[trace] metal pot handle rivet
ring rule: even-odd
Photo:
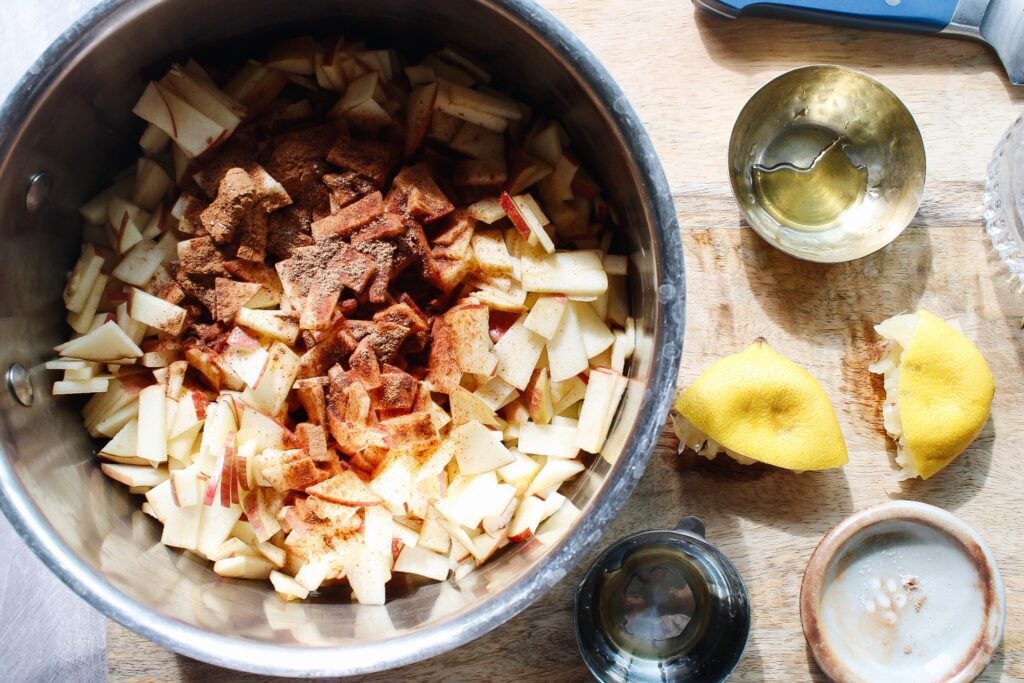
[[[34,390],[27,370],[20,363],[12,363],[9,367],[6,374],[6,381],[8,389],[14,398],[22,405],[27,407],[32,404],[34,396]]]
[[[52,188],[52,180],[50,175],[43,170],[34,174],[30,177],[25,199],[26,209],[31,213],[35,213],[43,204],[48,197]]]

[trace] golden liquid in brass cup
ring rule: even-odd
[[[750,226],[771,245],[800,259],[828,263],[850,261],[881,249],[898,236],[913,219],[923,193],[925,174],[924,146],[917,125],[908,110],[893,93],[869,76],[841,67],[820,65],[797,68],[772,80],[752,96],[739,115],[733,129],[729,150],[730,176],[735,197]]]
[[[755,163],[751,170],[753,189],[758,202],[779,223],[793,229],[805,231],[823,231],[836,226],[846,212],[858,206],[863,200],[868,190],[868,173],[866,167],[852,161],[848,152],[849,143],[844,137],[835,137],[813,160],[809,166],[801,167],[789,162],[782,162],[769,167]],[[798,135],[804,135],[803,129],[790,129]]]

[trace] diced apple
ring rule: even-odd
[[[139,146],[147,155],[154,156],[160,153],[167,145],[170,140],[169,135],[154,125],[149,123],[145,129],[139,140]]]
[[[505,154],[504,147],[504,138],[502,134],[471,122],[462,122],[457,118],[442,111],[434,111],[431,122],[431,130],[427,133],[430,138],[438,139],[439,135],[435,131],[435,127],[454,124],[454,129],[450,133],[450,137],[444,138],[448,131],[444,131],[440,136],[441,141],[446,142],[454,150],[474,159],[503,159]]]
[[[171,489],[175,504],[179,507],[189,507],[201,503],[199,475],[198,467],[193,465],[183,469],[172,471],[170,477]],[[201,487],[205,491],[205,483]]]
[[[148,211],[152,211],[157,208],[172,183],[171,179],[165,170],[156,162],[145,157],[138,159],[135,180],[135,184],[131,202]]]
[[[552,254],[555,250],[554,244],[544,226],[549,223],[547,217],[529,194],[525,194],[513,196],[506,192],[500,196],[501,206],[524,239],[529,239],[531,235],[535,237],[546,252]]]
[[[93,289],[94,284],[99,276],[105,261],[103,257],[97,254],[94,246],[87,243],[82,246],[81,255],[70,274],[63,295],[66,308],[73,313],[81,312]]]
[[[404,546],[395,562],[394,571],[399,572],[417,574],[441,582],[447,578],[449,571],[449,564],[447,555],[442,555],[420,546]]]
[[[172,509],[176,507],[173,497],[170,479],[152,488],[145,493],[146,500],[152,509],[155,517],[162,522],[166,520]]]
[[[346,569],[346,576],[353,591],[354,596],[358,602],[364,605],[383,605],[385,601],[385,586],[390,577],[390,570],[391,560],[390,556],[384,557],[361,543],[350,543],[345,546],[344,557],[344,565]]]
[[[558,486],[564,482],[582,472],[585,468],[584,464],[578,460],[562,458],[549,458],[534,477],[526,491],[525,495],[534,496],[552,487]]]
[[[311,496],[315,496],[336,504],[353,507],[366,507],[379,505],[381,500],[353,470],[345,470],[331,478],[307,488],[307,493]]]
[[[494,369],[497,361],[489,333],[489,312],[487,307],[480,304],[468,304],[450,310],[442,317],[453,335],[454,350],[459,368],[462,372],[484,375],[490,375]]]
[[[520,390],[525,390],[544,349],[544,338],[525,327],[525,315],[519,318],[506,332],[494,346],[494,352],[498,359],[496,373],[498,377]]]
[[[248,387],[243,393],[242,400],[249,405],[272,416],[280,414],[300,368],[300,358],[289,347],[278,341],[271,346],[265,369],[255,386]]]
[[[531,418],[536,424],[545,425],[550,422],[554,414],[549,369],[545,367],[536,369],[523,396]]]
[[[498,197],[492,197],[479,200],[471,205],[466,209],[471,216],[479,221],[489,225],[507,217]],[[505,253],[507,254],[507,248]]]
[[[101,463],[101,471],[109,477],[121,483],[131,487],[154,487],[167,480],[169,475],[166,469],[143,465],[132,465],[112,463]]]
[[[187,313],[183,308],[147,293],[137,288],[132,288],[128,304],[128,313],[131,318],[152,327],[173,335],[179,334],[183,327]]]
[[[519,393],[514,387],[499,377],[492,377],[485,383],[479,386],[474,393],[479,398],[490,408],[495,411],[500,409],[518,397]]]
[[[278,340],[287,344],[294,344],[300,332],[300,328],[296,317],[279,311],[267,310],[256,310],[244,307],[239,309],[235,317],[235,323],[239,325],[250,329],[266,337]]]
[[[483,516],[496,496],[498,484],[494,470],[473,476],[463,476],[452,482],[447,491],[447,495],[436,503],[437,510],[446,517],[463,526],[474,529],[480,525]]]
[[[410,157],[419,146],[430,125],[431,115],[434,109],[439,84],[435,81],[415,86],[410,94],[407,106],[407,123],[404,153],[406,157]]]
[[[522,285],[525,290],[532,292],[560,293],[572,297],[596,297],[608,290],[608,277],[603,269],[600,250],[578,250],[570,252],[556,252],[541,259],[523,263]]]
[[[502,480],[516,487],[518,491],[518,495],[522,495],[528,487],[536,473],[541,469],[542,465],[537,459],[528,456],[516,449],[510,449],[515,459],[512,463],[499,469],[498,474]]]
[[[267,414],[250,405],[243,404],[237,435],[238,443],[244,443],[251,440],[255,442],[257,451],[261,451],[268,448],[283,449],[288,431],[282,424]]]
[[[268,579],[274,569],[272,564],[264,558],[243,555],[222,559],[215,562],[213,568],[214,572],[220,576],[231,578],[256,579]]]
[[[439,512],[431,505],[426,512],[424,521],[421,527],[417,541],[417,546],[440,553],[448,554],[451,544],[451,538],[444,526],[439,519]]]
[[[455,457],[461,473],[466,476],[472,476],[495,470],[514,461],[514,457],[501,442],[501,433],[486,428],[480,422],[472,421],[457,427],[453,430],[450,437],[454,441]]]
[[[295,599],[300,600],[306,599],[309,593],[307,589],[300,584],[292,577],[279,571],[273,570],[269,576],[272,585],[279,596],[286,600],[291,600]]]
[[[105,392],[108,388],[109,384],[109,378],[94,378],[85,380],[58,380],[53,383],[52,394],[58,395],[93,394]]]
[[[563,147],[556,123],[550,123],[527,140],[525,146],[529,152],[553,167],[563,155]]]
[[[552,382],[563,382],[585,371],[589,365],[583,338],[574,307],[568,305],[564,310],[563,314],[555,333],[547,342],[547,352],[548,366]]]
[[[616,409],[626,386],[627,380],[622,375],[609,371],[595,369],[590,374],[587,388],[579,420],[576,443],[579,448],[591,453],[599,453],[606,439]]]
[[[268,540],[281,529],[280,524],[273,513],[269,508],[262,488],[254,488],[244,497],[242,503],[246,518],[252,526],[258,542],[262,542]]]
[[[139,409],[137,455],[153,463],[158,463],[167,461],[166,427],[165,425],[166,415],[165,403],[166,399],[164,388],[159,385],[152,385],[142,390],[139,394]]]
[[[568,301],[567,297],[556,295],[539,297],[533,305],[524,322],[525,326],[532,331],[549,340],[553,338],[559,328]]]
[[[176,240],[172,233],[166,233],[156,242],[148,238],[138,243],[125,255],[112,272],[112,276],[125,283],[139,287],[144,287],[153,277],[156,271],[168,258],[176,255]]]
[[[565,535],[579,517],[581,511],[570,501],[564,500],[556,512],[541,523],[535,534],[537,540],[547,545],[552,545]]]
[[[101,458],[124,464],[144,465],[150,465],[149,461],[139,457],[137,451],[137,445],[138,421],[133,419],[118,431],[116,435],[101,448],[99,454]]]
[[[548,456],[558,458],[575,458],[579,450],[575,443],[577,430],[575,426],[554,423],[545,425],[528,422],[520,427],[518,446],[520,450],[527,454]]]
[[[575,375],[561,382],[556,382],[552,383],[552,392],[553,408],[555,415],[560,415],[584,398],[587,386],[579,377]]]
[[[580,329],[588,358],[592,358],[610,347],[614,341],[614,336],[607,326],[596,314],[590,304],[584,302],[574,301],[570,303],[574,310]]]
[[[78,313],[68,313],[67,321],[74,331],[80,334],[84,334],[90,331],[93,326],[101,300],[109,280],[108,276],[101,274],[96,277],[84,303]]]
[[[240,518],[242,511],[241,505],[234,504],[227,506],[204,506],[196,548],[198,552],[204,555],[215,550],[219,546],[230,536],[235,524]]]
[[[266,370],[269,357],[267,350],[259,346],[255,349],[250,350],[229,346],[223,353],[223,358],[226,365],[249,387],[255,386]]]
[[[451,102],[495,115],[506,119],[517,120],[522,118],[522,112],[516,102],[453,83],[448,86],[448,96]]]
[[[504,509],[500,514],[482,517],[482,528],[486,534],[498,534],[501,530],[506,529],[520,503],[520,499],[513,495],[508,501]]]
[[[166,482],[147,493],[147,499],[158,514],[164,516],[161,520],[164,526],[160,542],[167,546],[195,550],[198,544],[204,506],[198,504],[188,507],[178,507],[173,503],[173,499],[167,501],[164,496],[170,497],[170,482]],[[200,496],[206,482],[197,480],[197,492]],[[163,486],[167,486],[166,493],[160,496],[151,495]]]
[[[225,128],[201,113],[182,99],[156,83],[151,82],[147,87],[133,109],[133,113],[159,128],[171,137],[189,157],[195,157],[200,155],[225,137],[228,132]]]
[[[416,460],[410,453],[402,451],[392,451],[376,469],[368,486],[384,503],[393,514],[399,515],[404,513],[404,505],[409,496],[417,466]]]
[[[461,387],[456,387],[454,391],[449,394],[449,409],[451,413],[452,422],[455,426],[464,425],[471,422],[476,422],[496,429],[499,425],[495,410],[477,395]]]
[[[508,540],[515,542],[525,540],[532,536],[540,524],[544,510],[544,501],[529,494],[519,505],[513,518],[508,527]]]

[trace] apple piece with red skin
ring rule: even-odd
[[[579,517],[581,511],[570,501],[564,500],[558,510],[542,522],[534,534],[537,540],[547,545],[552,545],[560,539],[571,527]]]
[[[533,376],[523,395],[531,418],[534,422],[540,425],[548,424],[554,414],[550,377],[548,368],[539,368],[534,371]]]
[[[221,487],[222,479],[227,472],[230,477],[226,463],[230,462],[233,458],[235,446],[234,445],[234,432],[231,432],[216,458],[212,473],[203,496],[203,504],[207,506],[212,506],[217,496],[218,491]]]
[[[164,131],[189,158],[197,157],[226,138],[228,132],[226,128],[206,116],[182,99],[157,83],[151,81],[133,109],[133,113]]]
[[[247,520],[251,525],[258,541],[261,542],[266,541],[273,537],[281,528],[275,514],[270,511],[262,488],[256,487],[249,491],[242,501],[243,509]]]
[[[528,494],[519,505],[513,518],[508,527],[508,539],[513,542],[523,541],[531,537],[541,523],[545,505],[544,500]]]
[[[524,240],[528,240],[534,235],[546,252],[553,253],[555,249],[554,244],[544,227],[548,222],[546,217],[531,196],[527,194],[513,196],[505,192],[499,198],[500,204]]]

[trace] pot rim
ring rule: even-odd
[[[673,395],[681,355],[685,305],[685,287],[681,238],[670,189],[654,148],[639,118],[617,84],[584,44],[548,11],[530,0],[485,0],[493,11],[505,14],[573,71],[590,96],[608,112],[608,123],[618,131],[637,170],[648,221],[653,227],[653,259],[657,282],[652,364],[648,384],[625,448],[608,477],[612,479],[595,495],[592,508],[570,533],[542,557],[531,570],[476,606],[427,627],[377,642],[315,648],[250,642],[190,626],[143,606],[113,586],[67,546],[34,503],[12,467],[9,456],[14,449],[10,423],[0,420],[0,508],[27,545],[54,574],[100,612],[162,647],[211,664],[247,672],[285,676],[320,677],[363,674],[397,667],[432,657],[476,639],[518,614],[564,577],[599,538],[618,510],[614,502],[628,499],[648,463]],[[107,24],[125,13],[141,13],[160,0],[105,0],[61,34],[33,64],[0,108],[0,171],[25,120],[57,77],[93,43],[102,39]]]

